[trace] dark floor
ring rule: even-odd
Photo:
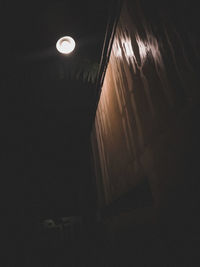
[[[15,224],[10,224],[6,234],[4,246],[5,250],[4,257],[5,261],[2,266],[9,267],[62,267],[66,266],[71,267],[127,267],[131,266],[142,267],[194,267],[199,266],[198,245],[190,242],[184,236],[182,240],[171,240],[169,243],[163,236],[158,226],[155,222],[153,207],[146,207],[103,218],[98,222],[84,220],[84,218],[77,216],[68,217],[46,220],[22,223],[18,219],[18,225],[16,224],[17,220],[15,218]]]
[[[13,266],[30,267],[34,266],[41,267],[60,267],[64,266],[75,267],[85,267],[94,266],[98,267],[143,266],[176,266],[168,264],[168,256],[161,242],[156,234],[154,227],[150,222],[139,226],[137,221],[134,222],[136,213],[121,214],[119,219],[117,216],[105,219],[100,223],[94,223],[86,224],[82,223],[78,224],[72,236],[70,230],[66,232],[68,228],[64,226],[59,229],[59,222],[55,222],[54,227],[48,227],[44,226],[44,221],[39,224],[34,224],[32,228],[28,227],[20,230],[20,228],[10,229],[10,234],[6,245],[8,254],[4,266]]]

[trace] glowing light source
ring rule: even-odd
[[[56,46],[57,50],[61,53],[64,54],[68,54],[72,52],[74,50],[75,46],[75,41],[73,40],[74,39],[68,36],[66,36],[61,38],[57,41]]]

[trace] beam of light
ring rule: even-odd
[[[64,54],[68,54],[72,52],[74,50],[75,46],[75,41],[73,40],[74,39],[68,36],[66,36],[61,38],[57,41],[56,46],[57,50],[61,53]]]

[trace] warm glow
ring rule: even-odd
[[[74,39],[68,36],[66,36],[61,38],[57,41],[56,46],[57,50],[61,53],[65,54],[69,54],[70,53],[74,50],[75,46],[75,41],[73,40]]]

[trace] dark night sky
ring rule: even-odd
[[[36,3],[28,1],[25,3],[2,3],[1,16],[2,35],[1,86],[1,113],[2,167],[3,198],[2,207],[16,207],[20,209],[41,209],[50,214],[62,212],[78,212],[80,205],[91,202],[87,187],[90,182],[89,143],[89,132],[94,92],[94,85],[70,78],[68,73],[72,65],[77,66],[86,60],[92,63],[98,62],[101,52],[107,18],[108,6],[107,1],[51,1],[51,3]],[[60,56],[55,49],[56,40],[63,35],[71,35],[78,45],[71,56]]]

